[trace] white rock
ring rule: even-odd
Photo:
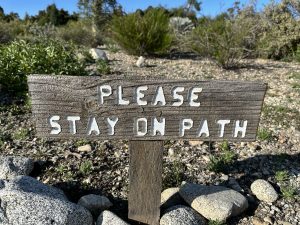
[[[143,67],[144,67],[145,63],[145,58],[142,56],[140,56],[137,61],[136,64],[136,66],[140,68]]]
[[[181,205],[177,205],[167,210],[167,211],[162,217],[160,220],[160,225],[205,225],[206,221],[204,217],[203,217],[199,214],[193,209],[189,207]]]
[[[194,209],[203,216],[208,219],[212,220],[225,221],[227,218],[238,215],[248,208],[248,202],[246,198],[241,194],[233,190],[220,186],[208,186],[193,184],[186,183],[181,187],[179,192],[182,198]]]
[[[103,60],[107,62],[108,62],[108,59],[106,54],[103,50],[96,48],[91,48],[89,51],[89,52],[91,55],[93,59],[98,60]]]
[[[182,202],[183,200],[179,194],[179,188],[167,188],[169,189],[165,189],[161,194],[161,207],[164,208],[169,208],[176,205],[182,204]]]
[[[99,216],[97,220],[97,221],[96,225],[130,225],[124,221],[117,216],[113,213],[109,211],[105,210]]]
[[[79,146],[77,150],[81,152],[91,152],[92,150],[91,145],[90,144],[86,144],[88,145]]]
[[[90,194],[81,197],[78,202],[78,204],[84,207],[90,211],[95,217],[98,217],[101,212],[105,210],[110,208],[113,205],[107,197],[98,195]]]
[[[69,202],[63,192],[56,188],[44,184],[31,177],[25,176],[20,176],[10,180],[0,180],[0,218],[3,225],[83,225],[81,224],[89,225],[93,225],[93,219],[91,213],[83,207],[73,203]],[[9,220],[9,223],[4,222]]]
[[[17,176],[22,175],[28,175],[32,172],[34,165],[34,164],[33,160],[25,157],[13,156],[3,156],[5,157],[0,157],[0,179],[11,179]]]
[[[276,191],[273,187],[269,182],[262,179],[258,179],[251,184],[251,190],[252,192],[259,200],[264,201],[270,203],[274,202],[278,199],[278,195]]]

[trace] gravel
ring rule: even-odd
[[[260,126],[260,134],[266,131],[271,134],[264,140],[259,138],[256,142],[229,143],[230,149],[237,154],[235,160],[221,172],[216,172],[209,170],[210,159],[212,155],[218,156],[222,154],[220,143],[208,142],[190,143],[186,141],[169,140],[165,142],[163,169],[163,188],[178,187],[182,181],[204,185],[222,185],[236,190],[249,199],[249,208],[242,215],[228,219],[227,224],[249,225],[254,217],[264,222],[264,218],[269,217],[277,224],[288,223],[295,225],[300,224],[300,200],[299,196],[300,178],[300,90],[295,87],[294,83],[299,83],[300,65],[296,63],[276,62],[262,59],[246,61],[244,67],[234,70],[224,70],[218,67],[210,60],[199,58],[193,55],[171,56],[167,58],[146,58],[146,67],[138,68],[135,64],[139,57],[129,56],[121,52],[114,53],[106,51],[107,55],[110,60],[111,71],[116,75],[141,76],[150,78],[161,77],[176,79],[217,80],[244,80],[255,81],[260,80],[267,83],[269,88],[266,95]],[[30,109],[17,100],[11,105],[6,104],[12,100],[6,95],[1,93],[0,106],[0,151],[3,156],[13,155],[28,157],[37,161],[32,175],[44,183],[50,184],[63,190],[71,201],[78,202],[79,198],[87,194],[104,195],[110,199],[114,205],[110,210],[127,222],[127,205],[129,158],[128,144],[126,140],[118,141],[57,141],[46,140],[35,137],[34,121],[31,116]],[[257,200],[250,190],[251,184],[258,179],[263,179],[273,184],[275,189],[279,194],[278,200],[273,203],[261,202]],[[287,171],[288,178],[283,181],[276,180],[276,171]],[[293,187],[296,191],[292,197],[288,197],[282,191],[284,187]],[[91,151],[79,151],[78,146],[91,145]],[[83,165],[91,165],[88,170],[83,170]]]

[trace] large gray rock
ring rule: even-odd
[[[108,59],[106,54],[103,50],[96,48],[91,48],[89,51],[89,52],[94,60],[103,60],[107,62],[108,62]]]
[[[78,204],[86,208],[87,209],[97,218],[101,212],[105,210],[110,208],[113,205],[107,197],[98,195],[90,194],[81,197],[78,202]]]
[[[167,188],[169,189],[165,189],[161,194],[161,208],[164,209],[169,208],[173,206],[182,204],[183,200],[179,194],[179,188]]]
[[[241,194],[236,191],[220,186],[208,186],[193,184],[186,183],[181,187],[179,192],[183,199],[193,208],[203,216],[208,219],[211,220],[225,221],[227,218],[238,215],[248,208],[248,202],[246,198]]]
[[[89,211],[80,206],[67,201],[67,199],[62,191],[53,187],[45,185],[33,178],[26,176],[20,176],[10,180],[1,180],[0,185],[0,224],[3,225],[83,225],[81,224],[89,225],[93,225],[93,218]]]
[[[117,216],[113,213],[109,211],[105,210],[99,216],[97,220],[97,221],[96,225],[130,225],[124,221]]]
[[[178,206],[173,206],[172,208],[168,209],[166,213],[164,214],[160,220],[160,225],[203,225],[207,224],[205,218],[203,217],[199,214],[193,209],[189,207],[181,205],[176,205]]]
[[[259,200],[271,203],[274,202],[278,199],[278,195],[276,191],[273,187],[269,182],[262,179],[258,179],[251,184],[251,190],[252,192]]]
[[[13,156],[1,156],[0,159],[0,179],[10,179],[20,175],[29,175],[32,171],[34,167],[34,163],[33,160],[25,157]]]

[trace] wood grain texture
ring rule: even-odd
[[[163,141],[130,141],[129,147],[130,149],[130,168],[129,172],[130,184],[130,188],[128,198],[129,207],[128,218],[133,220],[152,225],[159,225],[160,211],[161,192],[162,184],[162,169],[163,147]]]
[[[251,141],[255,140],[265,93],[267,88],[266,84],[258,82],[216,81],[172,80],[151,80],[143,78],[130,77],[126,78],[122,77],[104,79],[99,77],[52,76],[38,75],[30,75],[28,79],[29,90],[32,102],[32,110],[36,123],[37,136],[50,138],[69,139],[96,139],[100,140],[115,139],[146,140],[185,139],[216,141],[222,140],[241,141]],[[134,125],[134,118],[145,117],[148,121],[148,131],[152,130],[151,119],[164,117],[166,122],[164,136],[157,135],[153,137],[149,131],[145,136],[138,137],[134,135],[133,129]],[[194,87],[199,87],[204,90],[199,94],[200,107],[190,107],[188,100],[189,91]],[[236,120],[248,121],[246,137],[233,137]],[[135,89],[139,86],[148,86],[148,90],[144,92],[146,96],[142,99],[147,101],[149,105],[141,106],[135,102]],[[184,100],[183,104],[177,107],[171,106],[175,101],[172,96],[172,89],[179,86],[186,88],[182,93]],[[99,104],[98,87],[102,85],[110,85],[113,91],[112,96],[106,97],[103,105]],[[166,106],[152,105],[158,85],[163,87],[166,102]],[[51,128],[49,118],[54,115],[60,116],[61,133],[57,135],[50,134]],[[87,135],[88,121],[91,116],[95,116],[100,131],[100,135]],[[179,137],[180,121],[185,118],[193,119],[193,127],[185,132],[185,136]],[[203,119],[207,120],[210,133],[210,137],[197,137],[197,132]],[[123,98],[130,101],[130,105],[118,105],[116,99],[117,85],[123,86]],[[109,128],[105,120],[109,117],[118,117],[114,135],[108,135]],[[80,121],[76,121],[76,134],[70,134],[70,122],[66,120],[66,116],[80,116]],[[226,126],[224,136],[219,138],[219,126],[216,122],[221,119],[227,119],[232,122]]]

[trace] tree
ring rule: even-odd
[[[3,20],[5,16],[4,10],[0,5],[0,20]]]
[[[190,12],[194,10],[198,12],[201,10],[201,2],[196,0],[188,0],[187,3],[187,4],[186,8],[188,12]]]
[[[81,12],[81,15],[86,18],[91,19],[96,27],[101,30],[105,26],[106,22],[110,19],[113,14],[120,13],[122,10],[121,6],[118,4],[116,0],[79,0],[78,3],[78,7]]]

